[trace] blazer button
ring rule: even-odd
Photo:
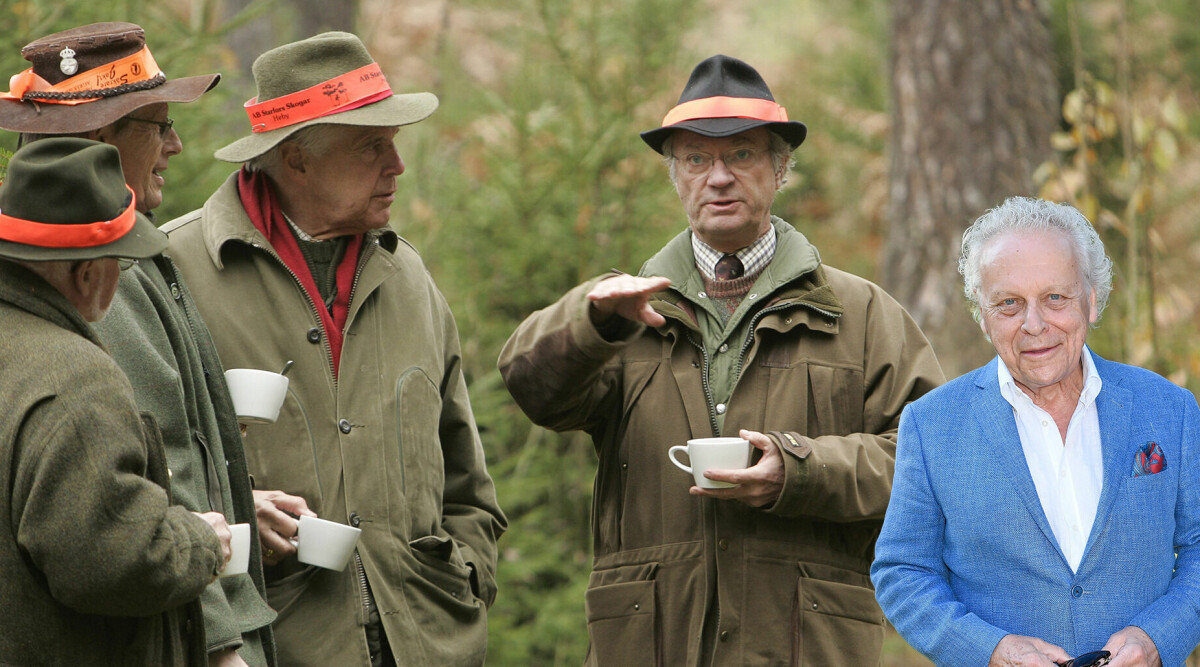
[[[341,419],[338,423],[338,427],[340,431],[344,434],[348,434],[352,431],[352,426],[350,422],[346,419]]]
[[[723,538],[718,540],[718,548],[722,551],[728,550],[729,543],[726,539]]]
[[[351,526],[356,527],[360,527],[361,519],[356,512],[352,512],[349,516],[349,522]]]
[[[306,335],[307,339],[310,343],[316,344],[320,342],[321,338],[321,333],[318,327],[314,327],[307,331]]]
[[[1074,598],[1079,598],[1083,595],[1084,591],[1082,587],[1077,585],[1071,589],[1071,593]]]

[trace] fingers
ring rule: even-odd
[[[738,436],[747,440],[758,449],[765,452],[774,449],[774,444],[768,436],[759,432],[746,429],[741,429]]]
[[[223,514],[216,512],[198,513],[192,512],[207,522],[214,531],[218,537],[221,545],[222,555],[222,568],[228,562],[232,555],[232,534],[228,524]]]
[[[263,564],[273,566],[296,553],[296,546],[289,540],[297,534],[298,522],[294,517],[302,515],[317,516],[308,507],[306,502],[303,498],[286,494],[280,491],[262,491],[254,490],[254,494],[259,535]]]
[[[671,284],[669,279],[662,277],[646,277],[626,275],[622,274],[602,281],[592,288],[587,297],[601,320],[615,314],[634,321],[643,322],[652,326],[659,326],[666,321],[649,307],[648,302],[653,294],[666,288]]]

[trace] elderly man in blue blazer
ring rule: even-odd
[[[1110,667],[1134,665],[1181,665],[1200,640],[1200,412],[1194,395],[1151,372],[1102,359],[1084,345],[1088,330],[1100,318],[1111,288],[1112,266],[1092,225],[1073,207],[1014,197],[979,218],[964,234],[960,264],[966,296],[999,358],[909,404],[901,417],[894,485],[871,573],[881,607],[906,641],[940,665],[1055,665],[1096,649],[1111,653]]]

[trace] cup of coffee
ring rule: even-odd
[[[276,421],[287,392],[289,381],[285,375],[265,370],[241,368],[225,370],[225,377],[233,402],[238,420],[243,423],[268,424]]]
[[[231,542],[231,557],[225,566],[219,573],[219,577],[227,577],[247,573],[250,553],[250,523],[238,523],[229,526],[232,535]]]
[[[752,447],[748,440],[731,437],[689,439],[686,446],[675,445],[670,448],[668,456],[677,467],[693,475],[697,487],[704,488],[736,488],[737,484],[709,479],[703,474],[710,469],[742,469],[747,467],[750,462]],[[685,452],[688,456],[691,466],[686,465],[676,458],[676,452]]]
[[[347,525],[302,514],[299,519],[299,525],[297,534],[293,541],[298,550],[297,558],[301,562],[337,571],[344,570],[355,548],[361,529]]]

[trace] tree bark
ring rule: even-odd
[[[1014,195],[1035,195],[1032,175],[1037,166],[1052,155],[1049,138],[1060,117],[1053,48],[1046,18],[1032,0],[892,0],[891,65],[892,127],[888,215],[890,223],[881,282],[911,313],[933,343],[948,378],[981,365],[995,353],[969,315],[957,267],[962,230],[987,209]]]

